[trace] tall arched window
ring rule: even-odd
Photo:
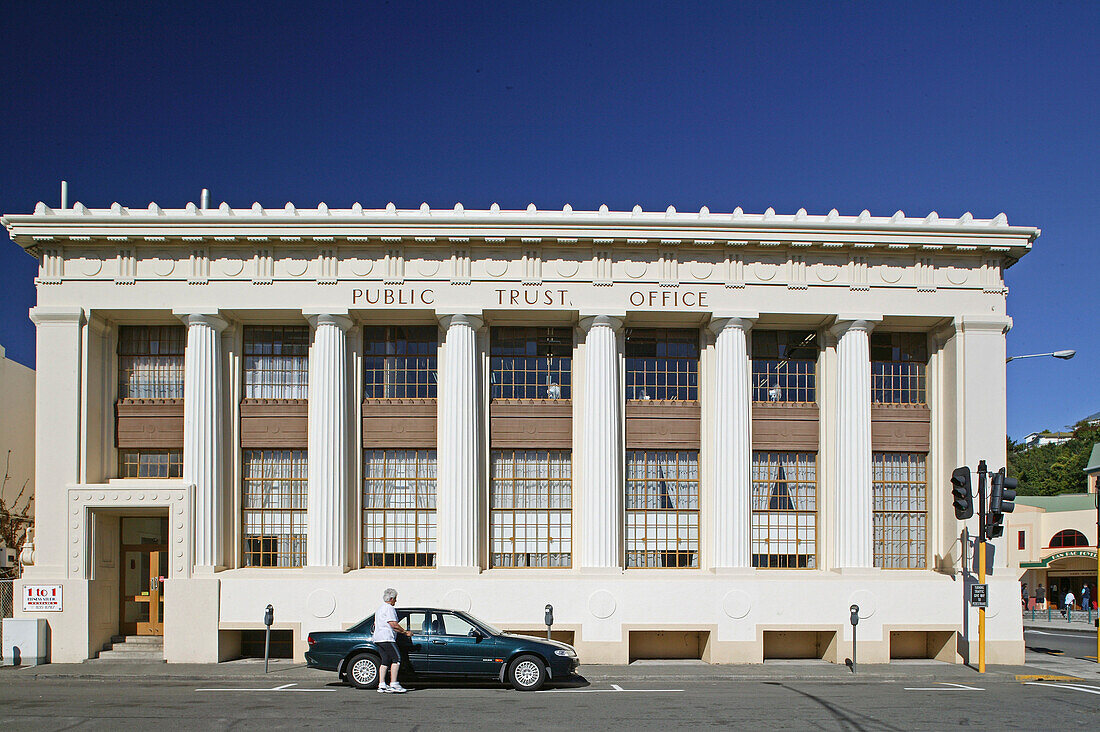
[[[1081,532],[1071,529],[1067,529],[1058,532],[1050,541],[1049,548],[1086,547],[1090,546],[1086,538]]]

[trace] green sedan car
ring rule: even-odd
[[[483,679],[496,679],[522,691],[536,691],[550,679],[563,679],[573,674],[580,664],[573,647],[561,642],[506,633],[465,612],[427,608],[397,609],[398,621],[413,633],[413,637],[399,636],[397,642],[401,663],[399,673],[401,679],[437,677]],[[332,632],[312,632],[308,636],[307,666],[337,672],[341,679],[358,688],[370,689],[378,686],[380,654],[372,639],[374,620],[373,614],[348,630]]]

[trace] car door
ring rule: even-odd
[[[430,638],[429,667],[433,673],[463,675],[476,675],[491,676],[496,675],[503,660],[500,654],[499,643],[492,637],[476,637],[469,634],[477,627],[460,616],[449,612],[433,613]]]
[[[402,664],[409,664],[405,666],[418,673],[429,671],[429,638],[430,618],[429,613],[422,611],[398,611],[398,622],[413,633],[412,637],[397,635],[397,644]]]

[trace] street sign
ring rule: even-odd
[[[970,586],[970,602],[971,606],[979,608],[988,608],[988,585],[983,583],[981,584],[974,584]]]

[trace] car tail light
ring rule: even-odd
[[[316,642],[316,641],[312,635],[313,634],[309,634],[307,637],[307,642],[309,646],[313,646]]]

